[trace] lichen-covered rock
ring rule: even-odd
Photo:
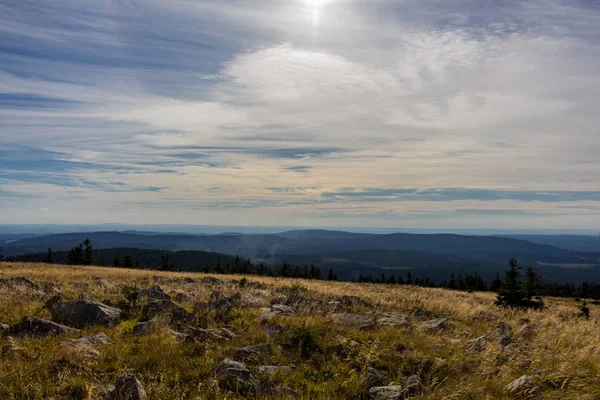
[[[80,329],[87,327],[96,326],[111,327],[116,325],[120,322],[121,310],[96,301],[86,300],[79,300],[63,302],[61,296],[55,296],[46,303],[47,308],[49,308],[53,321],[72,327]]]
[[[223,283],[223,281],[217,278],[210,276],[208,276],[201,279],[201,281],[202,283],[215,286],[218,285],[222,285]]]
[[[473,317],[473,321],[483,321],[481,322],[492,321],[498,319],[498,316],[490,312],[486,311],[481,311],[478,315]]]
[[[211,329],[195,328],[193,327],[189,329],[189,334],[194,338],[201,341],[207,340],[222,341],[226,341],[231,339],[222,330],[216,329]]]
[[[389,383],[389,379],[378,370],[372,367],[368,367],[367,369],[365,382],[368,389],[375,387],[387,386]]]
[[[140,290],[140,294],[150,300],[171,300],[171,298],[159,285],[155,285],[150,287],[146,288]]]
[[[514,399],[521,399],[525,400],[534,399],[542,399],[541,393],[538,387],[528,376],[524,375],[519,378],[511,382],[507,387],[510,396]]]
[[[10,326],[7,333],[12,336],[22,336],[43,337],[50,336],[67,335],[79,333],[80,329],[75,329],[58,323],[32,316],[26,316],[17,324]]]
[[[442,318],[438,319],[426,321],[421,322],[417,324],[417,327],[424,330],[439,330],[445,328],[447,324],[447,319],[445,318]]]
[[[193,322],[195,320],[195,316],[171,300],[150,300],[143,308],[141,321],[146,322],[158,317],[164,319],[169,323],[173,325],[181,325]]]
[[[100,333],[95,335],[77,339],[73,339],[61,342],[60,346],[76,354],[81,357],[86,358],[96,359],[100,357],[100,353],[97,349],[106,345],[113,344],[112,340],[103,333]]]
[[[371,313],[340,313],[338,314],[333,314],[332,317],[335,322],[345,327],[356,327],[362,329],[368,329],[376,327],[376,315]]]
[[[286,305],[280,304],[276,304],[271,306],[271,308],[270,308],[272,312],[276,312],[282,314],[292,314],[295,312],[293,307]]]
[[[266,365],[264,366],[258,366],[257,369],[258,373],[265,375],[287,375],[291,373],[292,369],[292,368],[288,366],[284,366]]]
[[[251,346],[244,347],[237,350],[236,349],[235,358],[236,361],[247,362],[256,362],[264,360],[267,357],[272,354],[273,350],[272,345],[268,343],[264,343]]]
[[[256,393],[260,393],[260,386],[258,381],[254,377],[249,369],[242,363],[230,360],[231,359],[225,359],[214,368],[212,374],[218,381],[220,386],[226,389],[234,392],[243,394]]]
[[[387,314],[381,314],[377,316],[376,320],[376,324],[382,326],[394,326],[392,327],[408,326],[409,324],[408,320],[402,315],[398,314],[389,313]]]
[[[413,375],[408,378],[404,387],[404,393],[405,397],[408,397],[418,395],[424,392],[425,389],[421,379],[418,375]]]
[[[374,387],[370,388],[369,392],[372,399],[377,400],[399,400],[404,399],[404,390],[403,386],[399,385],[395,385],[391,386],[384,386]]]
[[[134,374],[128,374],[118,377],[114,390],[109,394],[108,399],[111,400],[147,400],[147,395],[141,383]]]

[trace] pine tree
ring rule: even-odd
[[[119,257],[118,256],[116,257],[115,258],[113,262],[113,266],[116,267],[121,267],[121,262]]]
[[[409,271],[407,274],[406,283],[407,285],[411,285],[413,284],[412,275]]]
[[[49,264],[54,264],[54,259],[53,254],[51,248],[48,248],[46,257],[44,261],[45,262]]]
[[[501,281],[499,273],[497,273],[495,278],[492,282],[490,288],[490,290],[494,292],[498,292],[501,288],[502,284],[502,279]]]
[[[332,268],[330,268],[327,279],[328,281],[332,281],[336,280],[336,274],[335,276],[334,272]]]
[[[514,306],[522,306],[527,304],[526,300],[525,293],[519,280],[521,268],[515,258],[511,258],[509,263],[510,267],[509,269],[505,271],[505,280],[503,281],[502,286],[498,293],[497,299],[497,303],[501,305]]]
[[[83,260],[83,264],[86,265],[92,265],[93,261],[93,257],[92,246],[91,242],[89,238],[85,238],[87,239],[83,242],[84,249]]]
[[[130,256],[125,256],[124,259],[123,264],[123,268],[133,268],[133,264],[132,260]]]
[[[83,245],[81,242],[80,244],[72,248],[67,255],[67,263],[70,265],[82,265],[84,260],[83,259]]]
[[[542,284],[541,278],[539,274],[533,270],[533,268],[529,265],[526,271],[525,291],[526,299],[530,302],[533,297],[539,294]]]

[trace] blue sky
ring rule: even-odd
[[[0,3],[0,223],[121,223],[456,228],[560,228],[597,229],[600,225],[600,33],[600,3],[593,1],[392,0],[138,1],[129,0],[63,1],[18,0]]]

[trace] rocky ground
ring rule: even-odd
[[[390,286],[250,277],[215,276],[106,268],[54,266],[39,264],[0,263],[0,331],[3,338],[0,362],[0,399],[217,399],[254,398],[277,399],[543,399],[600,399],[600,344],[596,306],[592,306],[592,318],[586,321],[577,316],[578,304],[572,300],[547,299],[548,309],[541,311],[508,310],[494,307],[492,293],[467,293],[403,286]]]

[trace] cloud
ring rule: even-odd
[[[321,5],[317,25],[312,7],[305,1],[247,3],[239,1],[102,2],[82,1],[75,6],[57,3],[40,6],[36,0],[0,6],[0,119],[0,195],[10,202],[10,211],[0,211],[3,221],[36,221],[31,210],[52,209],[44,218],[76,218],[166,221],[275,224],[310,223],[326,218],[332,224],[419,224],[419,217],[444,228],[459,223],[594,227],[598,223],[599,119],[597,112],[600,83],[596,68],[600,55],[597,29],[600,10],[592,1],[437,1],[432,4],[414,0],[400,2],[340,0]],[[85,214],[83,203],[96,214]],[[565,205],[574,218],[566,218]]]

